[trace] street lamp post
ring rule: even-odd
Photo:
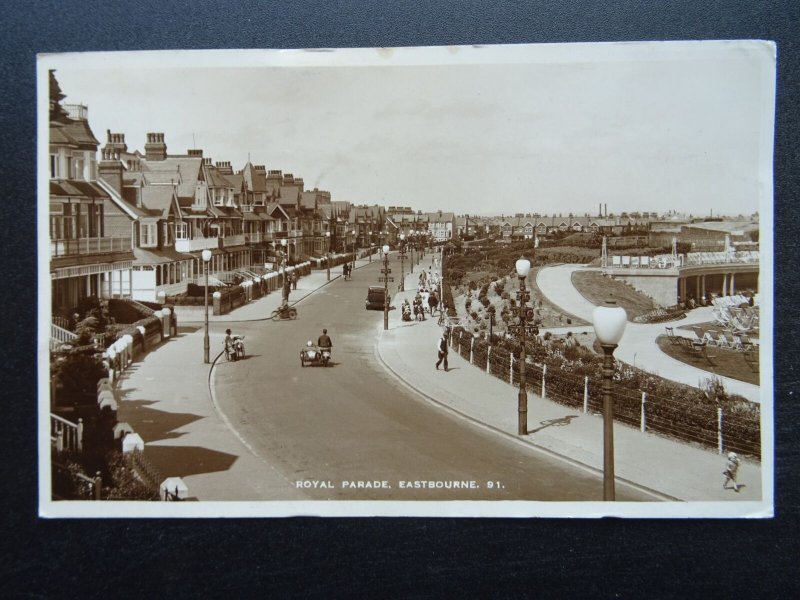
[[[516,295],[519,305],[517,309],[519,322],[514,328],[519,330],[521,342],[518,401],[518,435],[527,435],[527,401],[526,378],[526,340],[528,329],[531,328],[534,335],[538,332],[534,321],[534,308],[526,306],[526,302],[530,300],[530,295],[525,286],[525,281],[530,269],[531,262],[522,256],[515,264],[519,280],[519,290]]]
[[[603,383],[604,455],[603,470],[604,476],[603,501],[615,501],[614,449],[613,438],[613,401],[611,392],[614,369],[613,353],[623,335],[627,321],[626,311],[611,298],[605,304],[595,308],[593,314],[593,324],[596,335],[604,354],[603,365]]]
[[[401,264],[401,274],[400,285],[399,287],[400,291],[404,291],[404,271],[405,249],[405,234],[400,233],[400,239],[400,251],[399,249]]]
[[[368,242],[369,252],[368,254],[369,258],[369,263],[371,263],[372,251],[372,231],[368,231]]]
[[[383,268],[381,271],[384,284],[384,330],[388,330],[388,317],[389,305],[388,284],[390,280],[390,275],[391,271],[389,268],[389,246],[385,244],[382,248],[383,252]]]
[[[353,240],[353,256],[352,267],[355,268],[356,256],[356,245],[357,241],[356,236],[356,230],[352,230]]]
[[[326,231],[326,239],[327,243],[326,250],[326,255],[327,277],[327,281],[330,281],[330,231]]]
[[[410,240],[409,244],[411,253],[410,256],[410,273],[414,273],[414,239],[415,231],[412,229],[410,232]]]
[[[208,297],[209,275],[209,262],[212,256],[212,252],[208,249],[204,249],[201,254],[204,262],[205,282],[204,295],[205,315],[204,324],[205,322],[204,335],[204,363],[207,364],[210,362],[210,348],[209,331],[208,308]]]

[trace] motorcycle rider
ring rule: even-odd
[[[317,346],[321,349],[326,349],[330,351],[332,348],[332,342],[331,338],[327,334],[327,330],[328,329],[324,328],[322,333],[319,337],[317,342]]]

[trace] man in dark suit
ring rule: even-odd
[[[446,333],[443,332],[441,337],[438,343],[438,357],[439,359],[436,363],[436,369],[439,370],[439,366],[443,361],[445,373],[449,370],[447,358],[448,354],[448,345]]]

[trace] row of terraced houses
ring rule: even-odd
[[[160,296],[179,294],[203,272],[202,250],[213,251],[209,269],[216,279],[226,280],[226,276],[239,270],[263,271],[283,258],[287,264],[326,257],[327,253],[361,251],[386,243],[396,246],[402,234],[419,243],[445,242],[453,236],[455,215],[444,211],[409,213],[409,208],[360,205],[333,199],[330,191],[306,189],[302,177],[248,162],[236,171],[228,161],[213,161],[200,149],[190,149],[180,154],[169,153],[163,132],[148,133],[143,151],[129,149],[123,133],[109,132],[102,148],[90,128],[87,106],[63,104],[64,96],[52,72],[50,76],[49,206],[52,307],[54,315],[69,316],[84,297],[117,298],[156,301]]]
[[[50,267],[53,315],[70,316],[83,298],[126,298],[149,301],[181,293],[203,273],[202,250],[213,251],[209,269],[216,280],[231,281],[231,274],[244,270],[262,272],[283,258],[290,264],[325,257],[328,252],[360,252],[384,244],[397,245],[402,236],[416,243],[443,243],[455,237],[488,236],[506,240],[527,239],[568,232],[595,232],[610,236],[635,233],[672,237],[692,234],[691,240],[707,238],[717,245],[727,236],[748,235],[758,224],[721,232],[674,219],[659,230],[658,216],[652,213],[601,217],[525,214],[508,217],[477,218],[441,211],[425,212],[406,206],[355,205],[345,200],[334,200],[330,191],[306,188],[302,177],[249,162],[235,170],[229,161],[213,161],[200,149],[189,149],[183,154],[168,153],[164,132],[148,132],[143,151],[129,149],[124,134],[107,131],[103,147],[90,129],[87,106],[63,104],[64,96],[52,71],[50,75],[49,174]]]

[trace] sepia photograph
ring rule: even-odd
[[[361,516],[721,518],[773,517],[773,162],[776,48],[770,41],[743,40],[292,50],[202,50],[42,54],[38,56],[38,376],[39,514],[48,518]]]

